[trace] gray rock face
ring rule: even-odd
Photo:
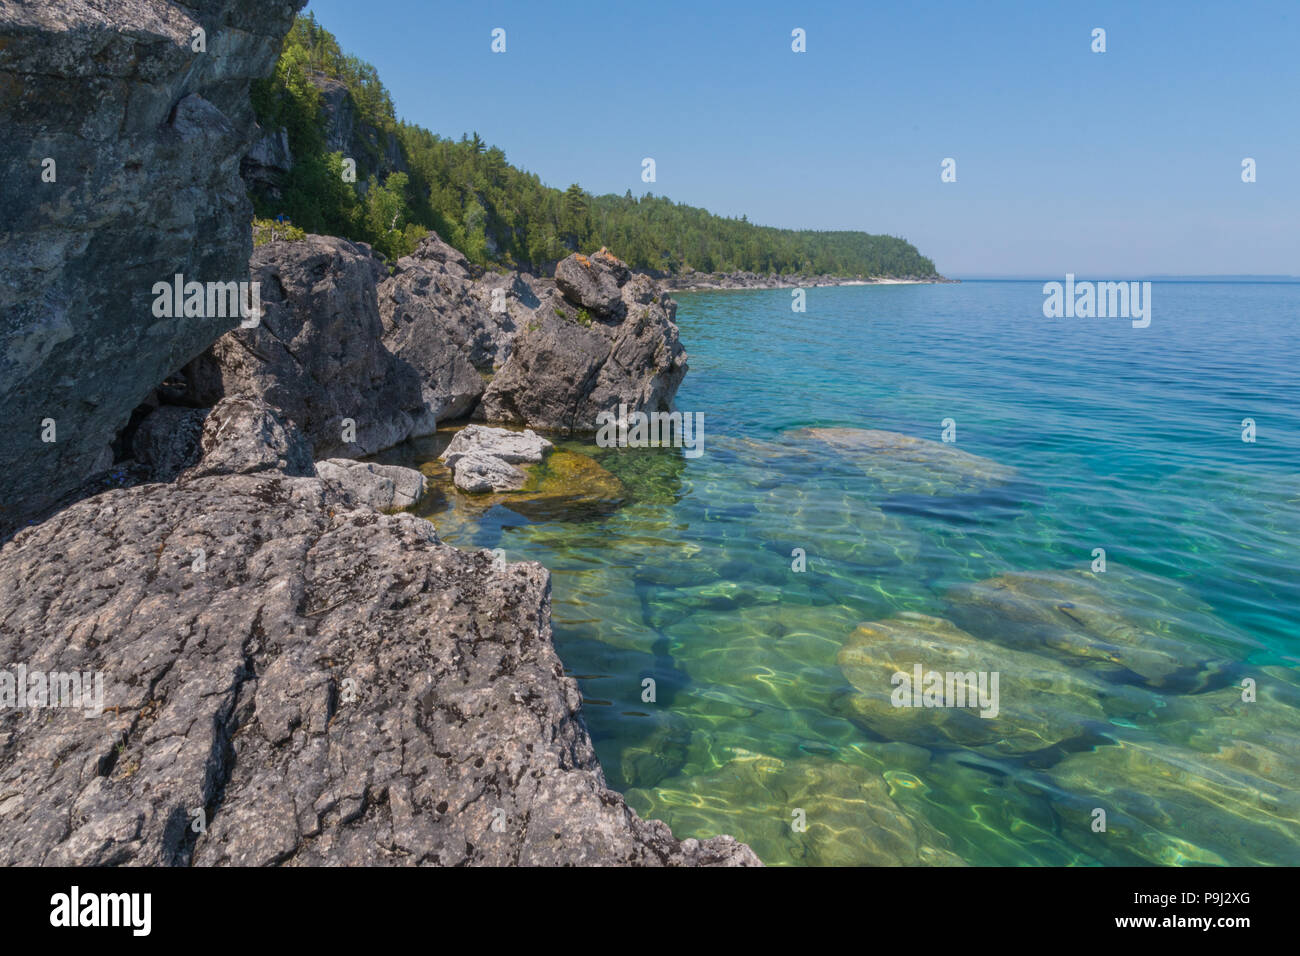
[[[197,463],[202,453],[201,444],[204,422],[210,410],[173,406],[161,406],[150,414],[141,422],[132,439],[132,450],[135,460],[149,468],[153,481],[172,481],[185,469]]]
[[[264,399],[297,423],[311,442],[316,458],[365,456],[397,444],[410,436],[432,433],[437,423],[424,406],[418,373],[384,346],[376,299],[376,280],[382,268],[367,247],[334,237],[308,236],[303,242],[275,241],[259,247],[251,261],[253,279],[260,281],[263,316],[256,328],[235,328],[185,369],[195,403],[207,404],[223,396]],[[346,421],[355,423],[355,440],[347,441]]]
[[[454,484],[463,491],[474,494],[495,491],[512,491],[521,489],[527,482],[527,474],[513,465],[498,458],[478,452],[472,452],[458,457],[452,467]]]
[[[663,823],[642,821],[605,784],[582,721],[578,685],[565,675],[551,643],[547,571],[529,562],[495,570],[487,552],[466,553],[438,543],[432,524],[412,516],[352,510],[320,479],[265,472],[144,485],[87,499],[12,538],[0,551],[0,659],[36,670],[102,672],[106,711],[96,718],[65,707],[0,711],[0,862],[27,865],[698,864],[756,864],[752,851],[728,837],[678,842]],[[201,835],[190,824],[200,812],[207,826]]]
[[[315,463],[317,476],[335,483],[342,492],[359,505],[385,511],[409,507],[417,503],[426,491],[427,481],[423,473],[411,468],[345,459],[330,459]]]
[[[503,361],[516,327],[509,312],[493,312],[489,292],[485,298],[474,286],[479,272],[456,250],[431,233],[412,254],[397,261],[395,274],[381,283],[378,289],[379,311],[383,321],[385,347],[419,372],[423,401],[438,420],[467,416],[477,403],[485,387],[485,377],[494,371],[499,357]]]
[[[209,413],[204,422],[201,443],[201,461],[180,475],[185,480],[215,475],[248,474],[266,471],[279,471],[292,476],[315,476],[309,443],[293,422],[283,420],[265,403],[255,399],[222,399]]]
[[[623,264],[606,253],[586,259],[586,264],[566,265],[579,258],[573,255],[557,266],[557,275],[574,274],[586,277],[587,286],[568,293],[569,307],[558,316],[539,309],[535,317],[515,338],[508,361],[488,386],[475,417],[490,422],[521,422],[532,427],[567,433],[597,430],[597,415],[625,403],[629,411],[667,411],[687,370],[687,355],[678,338],[675,303],[645,274],[631,275]],[[573,315],[575,305],[598,311],[607,318],[583,326],[581,314]],[[611,282],[618,283],[619,301],[615,306],[603,293]]]
[[[248,97],[248,81],[270,72],[299,0],[191,0],[183,5],[157,0],[107,0],[99,3],[42,2],[0,4],[0,112],[5,119],[0,145],[0,202],[5,224],[0,231],[0,403],[11,426],[0,449],[0,526],[12,526],[76,488],[102,461],[103,450],[152,388],[238,322],[232,317],[155,317],[153,286],[180,273],[189,281],[247,281],[251,212],[238,164],[255,129]],[[57,442],[42,442],[42,421],[56,422]],[[194,29],[205,29],[207,53],[193,50]]]

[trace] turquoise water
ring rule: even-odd
[[[591,442],[560,442],[603,477],[586,496],[557,479],[546,493],[474,502],[450,489],[424,508],[448,542],[538,561],[553,570],[555,645],[585,694],[585,717],[609,781],[641,814],[666,820],[680,837],[733,833],[770,864],[1300,864],[1300,489],[1299,284],[1155,283],[1151,327],[1136,330],[1124,319],[1044,319],[1040,282],[970,282],[961,284],[810,289],[805,314],[791,312],[789,290],[680,294],[678,321],[691,361],[676,407],[705,414],[705,454],[690,460],[674,450],[597,449]],[[999,672],[1001,714],[889,706],[890,674],[916,663],[941,671]],[[438,442],[407,446],[390,460],[432,459]],[[943,419],[955,422],[955,443],[940,442]],[[1242,441],[1244,418],[1256,421],[1257,442]],[[1095,548],[1105,549],[1106,570],[1092,571]],[[644,678],[655,679],[655,700],[643,700]],[[806,570],[794,570],[794,549],[804,549]],[[880,431],[935,443],[914,445]]]

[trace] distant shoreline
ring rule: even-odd
[[[658,282],[671,292],[721,291],[881,285],[934,284],[958,283],[962,280],[943,277],[909,277],[813,276],[760,276],[746,273],[694,274],[655,276]]]

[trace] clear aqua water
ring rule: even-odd
[[[693,460],[671,450],[596,449],[591,442],[563,442],[620,478],[622,491],[590,499],[478,506],[453,492],[425,511],[447,541],[541,562],[553,571],[555,645],[585,694],[585,717],[609,780],[640,813],[667,821],[681,837],[729,833],[749,842],[768,864],[951,864],[1300,863],[1300,387],[1299,284],[1156,282],[1151,327],[1136,330],[1124,319],[1044,319],[1041,282],[969,282],[961,284],[810,289],[805,314],[792,312],[789,290],[680,294],[678,320],[691,365],[676,406],[705,415],[705,454]],[[987,670],[1001,669],[1003,718],[996,727],[863,706],[876,685],[856,686],[840,652],[862,623],[870,655],[897,638],[896,657],[942,629],[951,620]],[[956,422],[956,449],[996,464],[911,463],[878,446],[829,445],[803,428],[876,429],[939,442],[944,418]],[[1092,573],[1094,548],[1106,549],[1107,571]],[[1242,441],[1244,418],[1256,421],[1257,441]],[[792,570],[794,548],[805,550],[807,571]],[[656,700],[642,700],[644,678],[656,680]],[[1255,701],[1242,701],[1244,679],[1255,680]]]

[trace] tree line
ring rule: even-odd
[[[264,130],[287,129],[293,164],[277,196],[260,189],[252,193],[256,214],[267,219],[283,215],[304,230],[366,241],[391,259],[409,253],[430,228],[478,264],[537,270],[575,251],[607,246],[634,268],[672,273],[693,269],[703,272],[799,273],[883,276],[934,276],[934,264],[902,238],[851,231],[792,230],[761,226],[653,195],[593,195],[574,183],[563,191],[543,184],[537,176],[509,164],[502,150],[487,145],[476,132],[454,140],[397,119],[392,101],[373,66],[343,51],[334,36],[310,14],[296,18],[272,76],[253,85],[253,105]],[[348,155],[327,145],[328,114],[322,92],[329,80],[342,84],[355,119]],[[348,174],[347,159],[356,162],[355,181]]]

